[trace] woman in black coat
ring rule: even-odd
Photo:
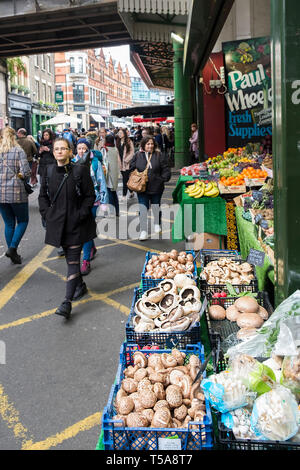
[[[140,172],[145,171],[148,161],[150,161],[148,169],[148,180],[145,193],[137,193],[140,209],[140,235],[139,239],[142,241],[148,239],[148,234],[147,213],[151,204],[154,216],[154,232],[158,234],[161,230],[160,221],[160,205],[161,199],[164,189],[164,183],[170,180],[171,176],[171,172],[166,159],[162,156],[161,152],[157,150],[157,144],[154,137],[150,136],[145,136],[141,142],[141,150],[135,154],[130,164],[130,172],[136,169]]]
[[[55,159],[53,153],[53,143],[55,139],[55,135],[51,129],[45,129],[42,133],[41,139],[39,143],[40,144],[39,151],[39,163],[38,174],[42,177],[44,174],[48,165],[55,163]]]
[[[53,152],[57,164],[52,165],[47,168],[47,172],[43,175],[39,197],[39,209],[45,224],[46,232],[45,243],[57,247],[63,246],[68,269],[65,299],[55,313],[69,318],[72,310],[72,300],[79,300],[87,291],[85,283],[83,283],[80,271],[80,257],[83,244],[96,237],[96,224],[92,214],[92,209],[95,199],[95,191],[88,167],[70,163],[72,152],[69,141],[63,138],[59,138],[54,141]]]

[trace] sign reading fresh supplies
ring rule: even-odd
[[[271,76],[270,41],[269,37],[256,38],[223,43],[222,46],[225,59],[226,79],[227,92],[225,94],[227,131],[227,147],[239,147],[243,146],[249,142],[261,142],[268,135],[272,135],[272,99]]]
[[[55,91],[55,102],[58,103],[62,103],[64,101],[63,92],[64,91]]]

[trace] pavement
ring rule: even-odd
[[[38,187],[30,197],[30,221],[19,248],[23,261],[22,265],[13,265],[4,254],[6,250],[3,219],[0,220],[0,450],[92,450],[96,447],[101,429],[101,417],[117,372],[120,347],[125,340],[125,327],[133,297],[134,287],[139,285],[147,251],[168,251],[173,248],[184,249],[184,243],[171,244],[172,213],[163,213],[162,233],[142,242],[138,240],[137,223],[137,198],[121,204],[121,214],[115,231],[115,217],[98,218],[97,256],[92,262],[92,272],[84,278],[89,290],[87,295],[73,304],[72,318],[68,321],[54,314],[64,297],[65,289],[66,263],[64,257],[58,257],[56,249],[44,244],[44,234],[38,209]],[[172,203],[172,193],[179,175],[173,171],[171,181],[167,183],[162,202],[166,210]]]

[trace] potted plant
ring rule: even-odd
[[[12,83],[11,82],[10,87],[12,91],[18,89],[18,85],[16,83]]]

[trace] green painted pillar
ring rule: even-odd
[[[175,168],[178,169],[189,164],[190,159],[189,144],[189,139],[191,135],[191,125],[193,121],[192,117],[191,90],[190,77],[188,64],[187,63],[185,74],[183,72],[183,59],[184,45],[174,40],[173,43],[174,56],[173,60],[174,84],[174,108],[175,130]]]
[[[272,0],[272,79],[273,113],[274,194],[275,267],[275,304],[277,305],[296,290],[300,288],[300,170],[300,33],[300,0]]]

